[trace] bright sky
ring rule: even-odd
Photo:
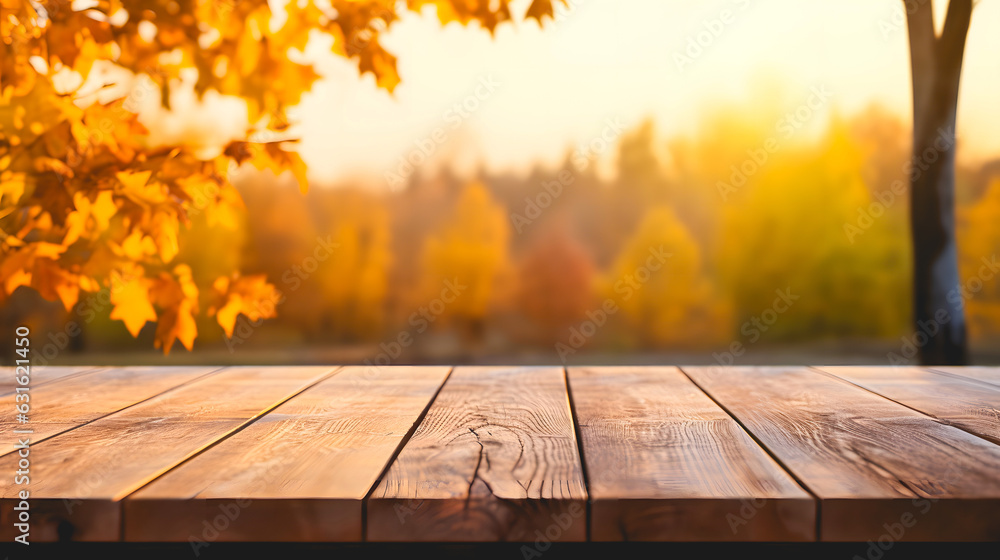
[[[494,38],[478,27],[467,28],[454,24],[441,28],[432,12],[405,15],[383,38],[384,45],[398,56],[402,82],[393,96],[376,88],[371,74],[359,79],[354,63],[326,54],[328,45],[313,40],[307,52],[324,76],[294,114],[300,122],[301,148],[313,178],[321,181],[364,175],[383,180],[385,171],[397,171],[400,158],[411,154],[418,144],[435,146],[430,168],[445,159],[480,163],[492,170],[526,171],[533,165],[555,166],[570,150],[604,133],[609,119],[617,119],[628,128],[653,115],[661,137],[695,132],[700,111],[720,101],[746,101],[752,84],[763,76],[778,77],[793,110],[807,98],[810,87],[822,85],[834,93],[832,105],[849,115],[876,100],[906,116],[910,112],[908,51],[901,0],[715,0],[695,2],[679,0],[570,0],[571,8],[541,30],[533,21],[501,25]],[[959,115],[960,158],[1000,157],[1000,111],[996,110],[1000,84],[1000,2],[985,1],[975,7],[964,68]],[[677,58],[700,33],[703,47],[680,69]],[[476,108],[470,112],[448,112],[457,102]],[[492,92],[476,87],[490,78],[498,84]],[[705,30],[707,20],[717,20],[715,37]],[[434,140],[433,130],[444,128],[444,141]],[[515,13],[523,13],[526,3],[515,4]],[[724,10],[729,10],[728,22],[721,21]]]

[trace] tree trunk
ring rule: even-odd
[[[939,38],[935,32],[931,2],[906,2],[913,91],[913,143],[910,175],[911,191],[910,213],[914,263],[913,292],[915,340],[919,349],[921,362],[926,365],[944,364],[961,365],[967,363],[966,322],[959,276],[955,226],[955,129],[959,84],[966,37],[972,10],[972,0],[950,0],[943,30]]]

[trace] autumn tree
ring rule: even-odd
[[[486,186],[478,182],[472,182],[465,187],[455,203],[449,219],[425,240],[422,258],[423,264],[421,306],[439,297],[446,285],[455,285],[448,290],[454,293],[440,317],[434,318],[456,323],[475,339],[480,338],[484,325],[484,320],[501,287],[500,282],[509,267],[508,251],[510,235],[510,223],[505,209],[494,200]]]
[[[907,265],[904,207],[891,202],[883,204],[864,180],[871,155],[851,133],[851,123],[834,116],[825,135],[817,142],[785,145],[786,157],[771,162],[751,177],[725,209],[717,261],[728,291],[735,299],[739,335],[749,342],[787,340],[817,335],[889,337],[899,335],[906,325]],[[758,327],[753,320],[769,315],[778,289],[796,296],[791,305],[778,304],[782,312]]]
[[[97,0],[81,3],[70,0],[0,0],[0,271],[3,275],[0,297],[6,298],[23,285],[73,310],[82,293],[111,289],[111,317],[122,320],[133,336],[149,321],[157,321],[156,344],[168,352],[176,340],[190,350],[197,333],[194,317],[205,308],[230,336],[239,314],[257,320],[275,315],[275,287],[260,275],[243,276],[235,269],[206,284],[196,283],[190,266],[178,259],[180,230],[189,225],[193,211],[225,216],[241,210],[228,175],[240,165],[293,173],[304,191],[306,187],[305,165],[288,143],[291,126],[287,113],[319,77],[313,66],[289,55],[303,50],[314,32],[333,36],[332,53],[355,60],[361,73],[373,73],[377,85],[391,92],[399,82],[395,57],[381,46],[380,35],[405,11],[435,10],[441,23],[479,24],[490,32],[513,17],[507,0],[294,0],[279,8],[265,0]],[[117,90],[101,81],[110,67],[126,81],[149,83],[169,110],[172,90],[190,86],[199,97],[210,91],[243,100],[248,116],[246,135],[219,147],[210,158],[187,144],[153,145],[128,92],[96,101]],[[552,14],[551,0],[533,0],[524,16],[539,20]]]
[[[936,33],[933,0],[903,0],[910,54],[913,109],[911,161],[907,168],[910,190],[910,227],[913,252],[912,283],[913,327],[927,336],[927,343],[919,346],[921,361],[926,364],[962,364],[967,362],[966,324],[961,293],[955,227],[955,169],[956,143],[955,132],[959,87],[965,48],[974,2],[970,0],[949,0],[941,34]]]
[[[729,334],[730,316],[729,306],[706,274],[699,245],[670,206],[662,205],[649,209],[614,263],[605,282],[605,296],[617,302],[625,320],[637,333],[635,338],[648,346],[679,345],[707,346],[721,341]]]
[[[592,258],[587,249],[568,231],[564,223],[540,234],[538,239],[533,241],[518,265],[518,285],[516,302],[519,309],[539,331],[533,338],[554,344],[563,334],[562,330],[583,319],[594,303],[594,282],[596,270]]]
[[[275,180],[262,173],[247,173],[233,178],[234,186],[238,189],[246,208],[245,230],[246,242],[241,246],[231,248],[240,254],[239,270],[244,274],[264,275],[275,288],[274,302],[260,302],[265,311],[272,303],[278,317],[273,323],[275,328],[287,327],[317,330],[321,322],[321,308],[315,304],[323,290],[316,274],[328,266],[327,232],[316,222],[312,210],[315,206],[315,189],[304,196],[293,182]],[[244,347],[249,342],[259,340],[253,327],[256,323],[246,319],[237,319],[234,331],[237,337],[227,342],[231,348]],[[327,259],[321,262],[318,257]]]
[[[355,340],[380,336],[384,326],[386,298],[389,291],[389,269],[392,264],[390,216],[383,199],[373,194],[355,190],[340,189],[322,194],[317,202],[320,208],[323,236],[332,246],[331,255],[316,272],[320,295],[309,305],[322,308],[326,319],[323,330],[325,339],[338,338]]]

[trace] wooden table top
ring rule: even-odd
[[[94,367],[33,367],[27,419],[17,417],[13,368],[2,368],[0,398],[0,539],[13,540],[20,491],[30,490],[31,541],[186,542],[196,548],[216,542],[365,542],[750,541],[775,542],[854,541],[1000,541],[1000,368],[830,367],[483,367],[414,366],[162,367]],[[30,483],[16,484],[23,437],[29,437]]]

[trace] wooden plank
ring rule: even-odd
[[[540,537],[555,541],[580,541],[586,538],[586,490],[562,368],[466,368],[455,369],[427,414],[368,500],[368,539],[372,541],[534,541]]]
[[[860,388],[806,368],[755,368],[683,367],[686,373],[734,416],[820,500],[820,539],[825,541],[934,540],[1000,540],[1000,447]]]
[[[63,540],[112,541],[120,539],[121,513],[120,500],[173,467],[314,383],[328,376],[333,367],[242,367],[227,369],[30,447],[31,542]],[[0,538],[10,540],[14,537],[12,521],[17,492],[25,488],[14,484],[14,476],[0,477]],[[18,454],[9,454],[0,458],[0,472],[14,473],[17,469]]]
[[[931,366],[929,369],[936,371],[971,379],[990,384],[1000,386],[1000,367],[974,366]]]
[[[149,484],[124,501],[125,541],[190,542],[198,549],[214,541],[362,541],[362,502],[447,377],[450,367],[383,367],[377,376],[369,378],[366,367],[350,367],[282,404],[259,420]]]
[[[886,367],[823,367],[819,369],[897,402],[934,417],[946,423],[966,430],[1000,444],[1000,388],[963,378],[912,367]]]
[[[0,398],[0,455],[14,452],[17,448],[17,440],[23,437],[12,430],[26,428],[32,429],[31,440],[34,445],[48,438],[110,414],[205,375],[221,368],[215,367],[131,367],[99,369],[64,378],[59,383],[46,383],[27,392],[30,407],[27,426],[17,422],[16,400],[18,396],[13,394]]]
[[[30,366],[29,373],[29,386],[33,389],[60,379],[72,377],[87,372],[102,369],[94,366]],[[14,393],[16,387],[20,386],[15,380],[16,367],[0,367],[0,396],[5,396]]]
[[[631,367],[627,368],[571,368],[568,373],[571,396],[576,413],[588,479],[588,491],[591,501],[591,539],[597,541],[815,541],[816,502],[750,437],[741,426],[674,367]]]

